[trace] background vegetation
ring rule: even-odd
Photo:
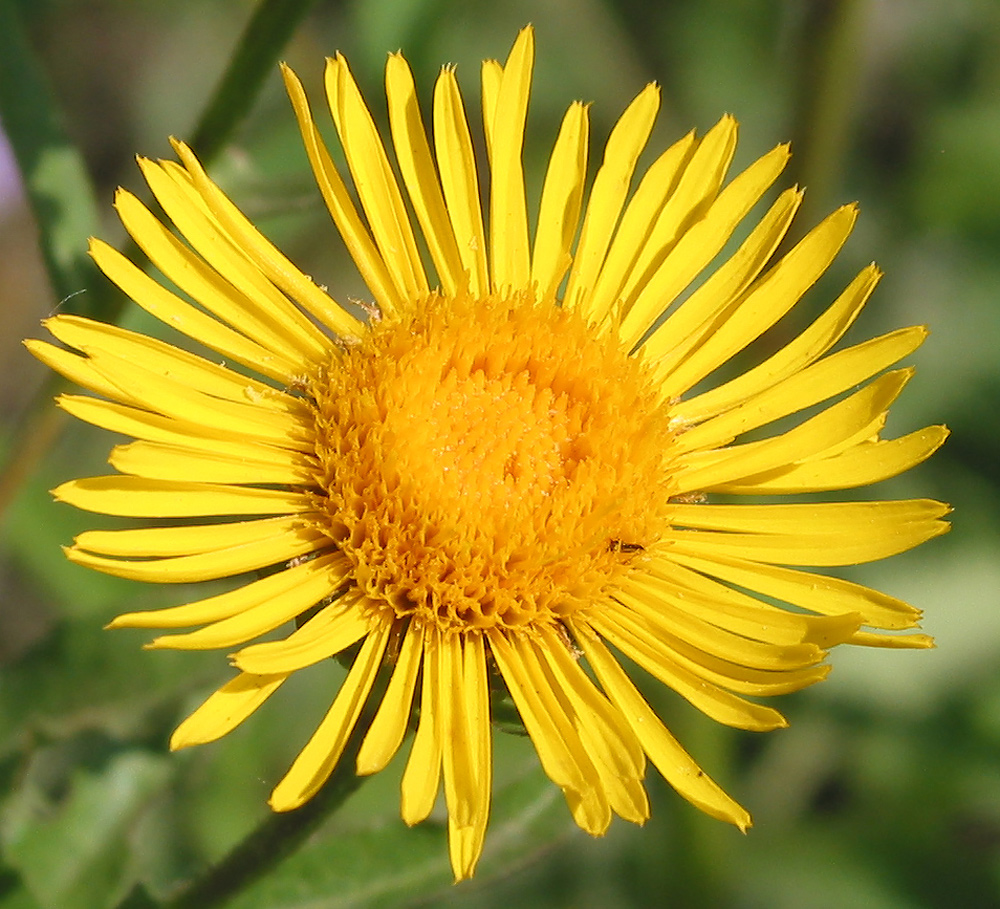
[[[323,55],[343,49],[378,115],[385,51],[404,49],[427,96],[439,64],[454,61],[474,110],[480,59],[505,56],[520,25],[536,24],[538,57],[526,155],[534,188],[564,107],[575,98],[590,100],[596,149],[626,103],[651,79],[661,83],[665,100],[654,148],[732,111],[743,124],[737,168],[789,137],[795,141],[794,179],[808,187],[804,226],[843,201],[861,200],[861,222],[831,277],[806,303],[813,312],[872,257],[888,273],[851,338],[859,340],[902,324],[929,323],[933,336],[912,359],[919,371],[892,415],[895,434],[946,420],[955,434],[933,462],[877,491],[881,496],[932,495],[956,505],[955,531],[917,552],[849,572],[926,610],[925,628],[939,640],[935,652],[835,651],[830,681],[783,702],[792,728],[760,737],[723,729],[652,691],[682,741],[754,813],[756,826],[746,837],[696,813],[650,773],[653,818],[642,831],[620,821],[599,841],[579,832],[523,739],[500,735],[495,816],[477,880],[452,888],[440,820],[408,831],[397,818],[398,766],[370,782],[279,871],[238,897],[233,906],[280,909],[352,906],[545,907],[707,906],[746,909],[910,909],[1000,906],[1000,511],[1000,368],[1000,6],[993,0],[515,0],[500,4],[443,0],[319,0],[297,24],[294,3],[277,4],[296,26],[280,51],[319,97]],[[46,490],[66,478],[104,472],[109,435],[58,419],[36,403],[54,390],[18,341],[54,310],[107,313],[119,306],[82,257],[87,232],[124,242],[110,203],[116,184],[144,192],[132,155],[168,156],[167,136],[191,137],[256,7],[247,0],[0,0],[0,101],[7,133],[19,143],[35,216],[7,146],[0,146],[0,452],[8,462],[0,556],[0,909],[104,909],[126,898],[149,906],[217,860],[266,816],[265,798],[329,703],[340,670],[325,666],[290,683],[260,715],[220,743],[170,756],[165,746],[172,727],[227,671],[218,654],[142,652],[143,633],[100,630],[119,611],[192,599],[192,589],[159,589],[103,577],[65,562],[57,547],[99,520],[51,502]],[[316,193],[275,68],[268,61],[260,94],[243,93],[249,111],[214,160],[213,173],[271,237],[341,297],[364,296]],[[224,121],[201,121],[203,148],[227,135]],[[274,58],[281,43],[280,17],[263,30]],[[122,323],[156,330],[130,306]],[[240,113],[239,84],[220,109]],[[14,16],[26,25],[18,45]]]

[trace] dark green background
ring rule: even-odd
[[[652,145],[656,151],[692,127],[705,130],[727,111],[742,122],[737,168],[790,137],[799,153],[788,179],[808,186],[804,226],[838,204],[859,199],[862,219],[831,275],[802,305],[799,325],[871,258],[888,273],[849,340],[917,322],[931,325],[931,339],[911,360],[919,370],[891,417],[890,435],[945,421],[954,435],[933,462],[877,490],[875,496],[935,496],[956,505],[953,534],[903,556],[848,573],[922,607],[939,647],[932,652],[837,650],[828,682],[782,702],[792,728],[761,736],[721,729],[653,688],[650,694],[686,746],[753,812],[756,825],[746,837],[696,813],[650,772],[653,817],[643,830],[619,821],[598,841],[575,829],[555,789],[540,778],[525,740],[499,736],[495,817],[478,879],[452,889],[440,819],[411,832],[397,818],[398,763],[368,785],[288,864],[233,905],[269,909],[427,904],[463,907],[717,906],[768,909],[907,909],[1000,906],[1000,562],[997,544],[1000,278],[1000,5],[992,0],[874,0],[848,3],[765,0],[516,0],[502,4],[432,0],[319,1],[282,52],[310,88],[318,110],[323,56],[343,49],[380,119],[385,52],[403,48],[427,99],[439,64],[457,62],[470,110],[478,110],[478,60],[505,56],[520,25],[535,23],[538,54],[526,152],[531,199],[564,108],[576,98],[592,101],[593,157],[623,106],[651,79],[663,85],[663,110]],[[106,578],[66,563],[57,548],[83,528],[114,523],[50,503],[46,489],[69,477],[104,472],[109,434],[67,423],[48,455],[33,461],[3,524],[0,557],[0,909],[98,909],[116,904],[137,880],[158,898],[217,858],[266,815],[265,798],[332,699],[339,669],[323,666],[294,680],[252,721],[220,743],[173,756],[165,751],[170,729],[227,672],[222,654],[141,652],[144,633],[100,630],[117,611],[192,600],[203,590],[153,588]],[[143,192],[133,155],[169,155],[168,135],[189,138],[252,12],[253,4],[231,0],[59,0],[0,2],[25,13],[28,40],[94,184],[100,235],[119,245],[124,238],[109,203],[116,184]],[[263,90],[212,172],[262,228],[340,299],[365,296],[315,191],[276,69],[270,68]],[[61,303],[47,280],[30,211],[7,183],[0,198],[0,447],[11,451],[45,375],[18,343]],[[107,305],[90,290],[61,308]],[[84,197],[67,230],[94,217]],[[123,323],[153,329],[132,307]],[[86,227],[69,250],[84,250]]]

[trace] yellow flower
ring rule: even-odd
[[[325,783],[367,707],[356,772],[372,774],[388,764],[418,715],[402,783],[402,818],[411,825],[428,817],[443,781],[455,878],[471,876],[482,849],[491,799],[491,695],[509,691],[547,774],[563,791],[576,823],[593,835],[605,832],[614,813],[639,824],[649,816],[643,781],[647,757],[686,800],[744,830],[751,817],[697,766],[649,707],[618,660],[624,654],[717,722],[765,731],[786,725],[781,713],[748,698],[798,690],[826,676],[825,650],[838,643],[926,648],[928,636],[883,633],[916,627],[917,611],[891,596],[795,567],[855,564],[899,553],[945,531],[946,506],[928,500],[734,505],[733,499],[856,488],[895,475],[928,457],[946,437],[943,426],[880,440],[887,409],[912,373],[883,370],[915,350],[926,331],[914,326],[832,353],[880,277],[871,265],[801,334],[742,374],[715,378],[728,361],[783,317],[827,268],[853,228],[855,207],[839,208],[777,262],[772,260],[802,197],[796,188],[782,191],[732,254],[700,279],[782,171],[789,151],[780,145],[723,186],[736,144],[736,121],[726,116],[701,139],[690,133],[661,154],[635,185],[635,170],[657,114],[658,90],[647,85],[613,129],[588,191],[588,107],[571,104],[552,150],[531,237],[521,158],[533,56],[533,32],[523,30],[504,66],[489,60],[481,72],[490,202],[484,216],[472,137],[453,69],[442,69],[433,97],[433,140],[425,130],[409,67],[399,54],[388,58],[386,84],[395,168],[343,57],[328,61],[325,87],[360,209],[320,137],[299,81],[285,68],[285,81],[323,198],[373,297],[362,322],[276,250],[211,182],[188,147],[175,144],[180,162],[140,160],[145,178],[176,234],[125,190],[115,203],[128,232],[186,300],[97,239],[90,251],[108,277],[150,314],[222,356],[221,365],[150,337],[78,317],[56,316],[45,323],[64,347],[29,340],[32,353],[97,396],[64,395],[59,405],[77,417],[138,440],[112,449],[113,476],[74,480],[54,490],[58,500],[106,514],[170,520],[158,527],[82,533],[66,553],[74,562],[129,579],[185,583],[272,570],[225,593],[176,607],[119,616],[111,626],[198,630],[155,638],[156,648],[229,648],[238,673],[175,731],[174,749],[217,739],[245,720],[295,671],[355,647],[354,661],[329,712],[270,797],[278,812],[301,806]],[[246,643],[295,619],[301,625],[283,639]],[[773,423],[811,408],[817,411],[787,429]],[[387,680],[379,703],[367,704],[377,676]]]

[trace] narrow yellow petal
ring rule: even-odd
[[[311,798],[321,788],[335,768],[360,715],[379,670],[392,627],[390,623],[383,623],[376,626],[367,637],[332,706],[315,733],[300,753],[286,775],[275,788],[268,802],[274,811],[287,811],[299,807]]]
[[[481,106],[485,140],[488,160],[492,160],[494,136],[494,125],[498,100],[503,74],[503,67],[496,59],[484,60],[481,66]]]
[[[677,307],[643,344],[643,349],[650,361],[656,363],[655,376],[660,377],[668,372],[711,338],[723,314],[739,303],[742,295],[765,267],[787,231],[802,199],[802,193],[794,188],[781,193],[765,215],[731,257],[721,265],[682,303]]]
[[[295,614],[302,612],[337,590],[349,572],[350,568],[341,552],[323,554],[227,592],[175,607],[122,614],[111,621],[107,628],[179,628],[202,624],[219,622],[253,612],[257,607],[286,602],[290,598],[296,598],[301,607]]]
[[[230,326],[284,357],[306,364],[309,356],[321,356],[328,345],[321,332],[298,311],[220,232],[207,213],[192,202],[194,190],[186,180],[176,182],[169,167],[140,158],[139,164],[157,200],[182,234],[200,256],[188,249],[131,193],[120,189],[116,196],[115,207],[126,229],[160,271],[190,297]]]
[[[51,491],[55,499],[88,511],[130,517],[189,517],[227,515],[299,514],[312,511],[311,497],[301,493],[287,491],[191,482],[147,480],[143,478],[113,475],[68,481]]]
[[[219,427],[234,435],[305,451],[312,450],[307,419],[302,416],[259,407],[249,401],[241,402],[214,397],[203,393],[183,382],[151,371],[137,363],[98,347],[88,347],[87,352],[95,368],[110,381],[126,389],[148,409],[208,427]]]
[[[405,206],[378,132],[344,57],[338,53],[336,58],[328,58],[325,76],[327,96],[337,129],[360,200],[383,260],[401,297],[407,301],[427,295],[428,286]]]
[[[425,820],[433,809],[439,791],[444,747],[441,721],[443,706],[438,702],[441,646],[440,634],[436,627],[429,627],[424,637],[422,668],[422,685],[419,723],[401,785],[401,817],[407,825],[412,826]]]
[[[399,311],[404,303],[393,283],[382,257],[356,209],[349,193],[315,125],[303,87],[291,69],[283,64],[282,69],[286,90],[292,103],[309,160],[325,203],[350,254],[379,307],[387,311]]]
[[[758,495],[789,494],[844,489],[868,485],[896,476],[925,460],[943,444],[949,434],[945,426],[932,426],[893,440],[881,440],[864,442],[834,457],[808,461],[714,487],[719,492]]]
[[[308,522],[308,516],[297,515],[231,523],[145,528],[132,528],[124,530],[97,530],[85,531],[75,537],[74,544],[79,549],[111,556],[122,556],[134,558],[175,556],[205,553],[245,544],[269,540],[288,532],[301,530]]]
[[[443,753],[444,789],[449,818],[456,827],[470,827],[474,815],[476,790],[473,745],[469,733],[467,695],[468,691],[464,675],[464,657],[461,634],[444,637],[441,646],[441,670],[437,700],[442,707],[442,733],[448,744]]]
[[[757,282],[720,323],[704,344],[680,362],[663,379],[662,394],[666,397],[680,396],[749,344],[787,313],[826,270],[845,242],[857,218],[857,206],[844,206],[829,216],[815,228]]]
[[[264,275],[301,307],[342,336],[358,336],[361,331],[361,324],[343,309],[267,240],[207,176],[192,152],[185,143],[174,143],[175,150],[211,211],[236,242],[254,262]]]
[[[843,579],[755,562],[747,558],[714,551],[705,554],[676,551],[672,548],[670,558],[707,575],[824,615],[837,615],[854,612],[859,613],[866,625],[895,630],[915,627],[920,617],[920,612],[899,599]]]
[[[914,351],[926,339],[927,331],[922,326],[899,330],[840,351],[824,358],[754,396],[740,406],[685,431],[677,441],[679,451],[727,444],[739,435],[805,409],[856,386]]]
[[[231,329],[179,298],[144,273],[119,252],[101,240],[93,239],[90,243],[90,254],[106,276],[141,307],[165,324],[223,355],[286,385],[291,385],[295,377],[301,373],[300,364],[269,350]]]
[[[767,731],[788,726],[787,722],[778,711],[749,701],[717,685],[711,684],[702,673],[688,669],[651,646],[645,635],[634,628],[627,628],[618,617],[603,613],[593,624],[593,628],[608,641],[707,716],[723,725],[753,731]]]
[[[930,649],[935,647],[934,637],[924,634],[913,634],[891,635],[859,631],[851,638],[850,643],[857,646],[865,646],[889,649]]]
[[[684,423],[700,422],[725,411],[768,389],[810,365],[834,345],[854,322],[881,277],[881,272],[872,264],[860,272],[835,302],[802,333],[760,364],[743,372],[735,378],[686,401],[679,402],[672,411],[674,417]]]
[[[529,26],[520,32],[504,67],[494,116],[492,120],[490,207],[491,287],[496,292],[525,289],[530,281],[529,242],[523,168],[521,160],[534,54],[533,30]]]
[[[951,527],[947,522],[928,518],[894,526],[888,526],[878,534],[862,534],[855,537],[819,536],[804,537],[794,534],[721,533],[710,531],[671,531],[666,538],[680,551],[702,556],[712,552],[722,556],[746,557],[756,561],[785,565],[822,567],[857,564],[877,560],[901,553],[948,531]]]
[[[184,383],[206,394],[232,401],[253,403],[256,407],[293,413],[303,413],[305,406],[304,402],[282,390],[154,338],[116,326],[72,315],[58,315],[42,322],[62,343],[86,352],[92,348],[105,349],[122,358],[136,363],[148,370]]]
[[[264,676],[241,673],[214,693],[192,714],[177,727],[170,740],[170,749],[174,750],[215,741],[234,729],[262,705],[286,679],[288,675],[276,675]]]
[[[678,493],[713,489],[717,486],[813,457],[831,456],[877,434],[884,423],[887,409],[912,375],[912,370],[898,370],[878,378],[859,391],[782,434],[762,441],[730,446],[717,452],[707,452],[708,459],[701,463],[698,451],[678,459],[678,466],[674,476]]]
[[[484,296],[489,293],[490,285],[486,254],[486,246],[475,156],[467,119],[454,71],[444,67],[435,85],[433,117],[435,149],[444,197],[463,266],[469,277],[469,291],[476,296]]]
[[[620,665],[592,630],[584,623],[570,620],[568,624],[603,688],[631,726],[652,761],[667,781],[683,797],[708,815],[733,824],[743,831],[752,824],[750,815],[721,789],[691,758],[673,737],[636,689]]]
[[[616,617],[623,629],[639,640],[651,660],[662,665],[677,665],[710,684],[738,694],[752,696],[772,696],[796,691],[822,680],[830,673],[829,664],[819,664],[779,670],[754,668],[722,659],[691,644],[683,636],[672,632],[668,621],[660,621],[654,611],[641,612],[634,610],[627,614],[617,612]],[[856,615],[850,626],[851,631],[843,637],[846,641],[858,629],[859,621]]]
[[[188,633],[159,636],[145,645],[145,649],[171,649],[202,650],[234,647],[275,629],[297,617],[333,595],[349,576],[350,566],[341,555],[332,561],[340,570],[336,573],[329,562],[326,570],[303,575],[300,583],[276,592],[269,598],[209,624],[205,627]],[[202,615],[207,614],[205,601],[176,609],[201,607]],[[287,569],[279,574],[286,574],[295,569]],[[259,590],[253,596],[259,597]]]
[[[778,177],[790,157],[787,145],[780,145],[746,169],[719,193],[703,216],[686,228],[660,263],[655,265],[656,259],[651,259],[644,274],[635,270],[626,287],[626,314],[619,332],[624,344],[630,347],[638,342],[655,321],[722,249],[748,213]],[[728,153],[720,148],[720,166]],[[696,167],[697,154],[689,166]]]
[[[653,230],[666,201],[674,191],[697,144],[695,134],[691,132],[663,152],[644,174],[634,194],[626,207],[603,264],[590,287],[582,288],[577,302],[592,319],[600,320],[619,310],[623,287]],[[567,299],[575,299],[567,293]]]
[[[116,559],[92,554],[75,546],[64,548],[64,553],[70,561],[113,576],[142,581],[162,583],[189,583],[232,576],[260,569],[317,551],[329,545],[329,538],[302,521],[298,526],[264,539],[196,554],[136,561]]]
[[[22,342],[30,353],[44,364],[75,384],[105,397],[133,402],[133,398],[127,394],[116,384],[107,380],[86,358],[46,342],[34,339],[27,339]]]
[[[322,609],[285,639],[249,645],[231,656],[232,664],[243,671],[266,674],[296,671],[340,653],[370,632],[373,622],[357,596],[345,595]]]
[[[585,180],[587,175],[588,123],[587,106],[575,102],[566,112],[550,159],[542,190],[531,265],[531,282],[536,285],[539,298],[554,296],[571,261],[570,253],[578,226]]]
[[[399,749],[408,726],[417,679],[423,656],[424,625],[412,622],[403,635],[401,648],[387,688],[377,712],[363,741],[357,757],[357,774],[368,775],[383,770]]]
[[[686,163],[675,188],[670,193],[637,255],[618,296],[625,302],[626,313],[630,310],[638,290],[659,267],[668,253],[715,199],[724,180],[736,148],[737,126],[735,119],[727,115],[708,131]],[[632,340],[625,342],[627,347],[638,341],[642,332],[633,332]]]
[[[445,293],[454,296],[465,283],[464,270],[422,118],[411,71],[402,54],[389,54],[386,70],[386,88],[391,129],[395,151],[405,185]]]
[[[686,609],[684,598],[673,596],[649,582],[645,585],[623,581],[613,597],[624,608],[611,610],[617,615],[622,613],[642,615],[672,635],[707,653],[737,665],[769,671],[783,671],[816,665],[825,657],[825,651],[814,643],[801,641],[789,644],[777,644],[741,636],[722,627],[705,621]]]
[[[630,104],[614,127],[606,144],[602,163],[593,183],[573,264],[568,280],[565,298],[570,305],[580,307],[585,314],[589,312],[588,304],[589,296],[602,266],[629,189],[636,163],[649,138],[659,105],[659,88],[651,82]]]
[[[302,454],[246,443],[246,456],[216,453],[146,441],[138,441],[122,446],[116,446],[111,452],[109,463],[122,473],[153,479],[175,481],[197,476],[203,482],[230,484],[281,484],[313,486],[317,468]],[[258,451],[263,457],[253,457]]]

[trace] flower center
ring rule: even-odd
[[[354,564],[356,580],[374,603],[436,623],[445,630],[500,627],[522,628],[551,623],[593,602],[666,527],[670,484],[666,458],[670,441],[666,409],[658,403],[642,362],[628,356],[612,335],[598,337],[578,316],[550,304],[536,304],[529,293],[503,298],[430,298],[402,319],[374,323],[363,343],[340,352],[311,390],[316,404],[316,449],[322,469],[319,479],[333,537]]]

